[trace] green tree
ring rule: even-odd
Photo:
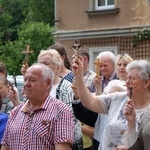
[[[28,11],[26,19],[30,21],[43,22],[51,24],[49,25],[54,25],[54,0],[39,0],[41,1],[33,0],[29,0],[28,9]]]
[[[26,1],[22,0],[0,0],[0,21],[1,19],[0,26],[1,32],[2,30],[1,28],[6,28],[3,31],[2,38],[1,38],[3,42],[1,43],[5,44],[4,43],[9,41],[13,41],[17,40],[18,36],[17,31],[20,27],[20,26],[24,21],[29,22],[42,22],[47,23],[52,26],[54,25],[54,0],[39,0],[41,1],[34,0],[30,0]],[[4,23],[2,22],[3,20],[4,22]],[[2,16],[2,20],[1,18]]]
[[[37,57],[41,49],[47,49],[50,45],[54,44],[54,39],[52,35],[53,31],[53,27],[50,27],[49,24],[42,23],[36,22],[31,22],[27,23],[24,23],[18,31],[18,40],[10,42],[5,45],[0,47],[0,51],[4,51],[3,52],[0,56],[0,61],[4,63],[5,63],[6,66],[9,73],[9,74],[13,74],[14,72],[17,74],[21,74],[20,70],[24,59],[24,54],[22,54],[22,51],[26,49],[27,45],[30,45],[30,49],[34,51],[34,53],[29,56],[29,65],[37,61]]]
[[[4,24],[0,24],[0,27],[5,28],[4,33],[2,39],[4,45],[6,43],[4,42],[12,41],[16,40],[18,38],[17,34],[17,30],[20,26],[24,20],[25,18],[25,14],[24,16],[23,11],[27,3],[22,0],[1,0],[1,9],[3,10],[1,14],[2,15],[7,17],[3,17],[3,20],[5,24],[5,22],[8,23],[4,25]],[[11,18],[11,20],[10,20],[7,19],[9,15],[9,19]]]
[[[27,45],[30,45],[30,48],[34,50],[34,53],[30,55],[29,60],[29,65],[30,65],[35,62],[36,62],[38,54],[41,49],[45,49],[51,45],[54,44],[54,39],[52,33],[53,33],[54,17],[54,0],[43,0],[39,1],[35,0],[26,0],[28,1],[20,0],[0,0],[0,55],[0,61],[2,61],[6,66],[9,73],[10,74],[14,73],[20,74],[20,69],[24,58],[24,54],[22,54],[22,50],[26,49]]]
[[[17,40],[21,42],[24,49],[25,49],[27,45],[30,45],[31,49],[35,50],[34,51],[29,62],[31,64],[37,60],[37,57],[41,49],[47,49],[50,45],[54,44],[54,38],[52,34],[54,30],[54,28],[49,26],[49,24],[37,22],[31,22],[27,23],[24,23],[21,28],[22,29],[18,31],[19,39]]]
[[[9,31],[10,33],[9,29],[10,31],[9,27],[10,25],[12,20],[12,16],[8,14],[10,13],[6,12],[5,11],[2,7],[1,5],[0,7],[0,40],[1,38],[0,42],[1,41],[0,45],[4,44],[6,40],[9,41],[10,40]]]

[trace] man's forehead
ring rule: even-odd
[[[42,67],[36,66],[30,66],[32,67],[28,68],[26,74],[41,74],[42,72]]]
[[[103,62],[99,65],[102,66],[107,66],[113,63],[107,63]]]
[[[30,67],[27,69],[27,71],[30,70],[28,71],[33,70],[33,71],[36,70],[42,71],[40,70],[44,67],[40,65],[34,65]]]
[[[108,58],[100,58],[100,61],[103,63],[109,64],[112,63],[112,60]]]

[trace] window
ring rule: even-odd
[[[110,9],[114,8],[114,0],[95,0],[95,9],[98,10],[103,10]]]

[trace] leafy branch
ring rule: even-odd
[[[138,32],[136,36],[133,37],[132,42],[132,46],[134,47],[142,41],[148,39],[150,39],[150,30],[146,29],[145,30]]]

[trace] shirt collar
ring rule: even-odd
[[[89,71],[90,73],[90,68],[88,68],[86,72],[85,72],[83,76],[85,76]]]
[[[114,71],[110,78],[109,79],[109,80],[113,80],[115,78],[116,72]]]
[[[113,80],[115,77],[116,76],[116,72],[114,71],[112,75],[110,76],[109,80]],[[103,82],[105,80],[105,78],[102,74],[102,77],[101,78]]]
[[[34,111],[37,110],[46,110],[48,106],[48,102],[50,98],[50,94],[43,103],[43,104],[34,110]],[[22,112],[27,113],[29,113],[29,100],[27,100],[24,105],[22,109]]]

